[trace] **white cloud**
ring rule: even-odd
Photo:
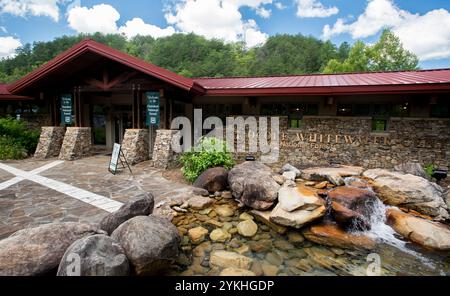
[[[99,32],[107,34],[110,33],[116,33],[118,30],[117,26],[117,22],[120,18],[119,12],[113,7],[109,5],[103,4],[99,4],[101,5],[96,5],[91,8],[83,7],[75,7],[68,11],[68,19],[69,27],[73,29],[79,33],[94,33]]]
[[[8,33],[7,29],[3,26],[0,26],[0,31],[4,33]]]
[[[244,20],[242,15],[239,10],[241,7],[249,7],[253,9],[260,15],[264,17],[270,17],[270,12],[263,5],[273,4],[273,0],[178,0],[176,4],[168,8],[166,15],[167,22],[183,32],[193,32],[208,38],[217,38],[229,42],[233,42],[245,40],[249,47],[264,43],[268,37],[268,35],[260,31],[254,20]]]
[[[417,54],[422,61],[450,57],[450,13],[444,9],[433,10],[423,15],[411,13],[401,9],[391,0],[370,0],[364,13],[359,16],[356,21],[347,24],[344,19],[340,19],[332,26],[326,25],[323,30],[323,38],[328,39],[336,35],[347,33],[351,35],[353,39],[369,37],[375,35],[385,28],[390,28],[401,40],[405,48]]]
[[[270,17],[272,12],[271,10],[261,6],[262,7],[260,7],[256,9],[256,13],[263,18],[268,18]]]
[[[154,25],[147,24],[140,18],[135,18],[130,21],[127,21],[125,25],[119,28],[119,32],[127,36],[129,39],[138,35],[147,36],[151,36],[156,38],[169,36],[175,33],[175,29],[170,26],[164,29]]]
[[[118,27],[117,23],[120,18],[120,14],[113,6],[106,4],[99,4],[101,5],[96,5],[91,8],[75,6],[68,11],[68,22],[70,27],[79,33],[94,33],[99,32],[107,34],[109,33],[113,34],[114,33],[124,34],[128,39],[140,35],[145,36],[162,37],[171,35],[175,33],[175,30],[172,26],[164,29],[154,25],[145,23],[141,18],[135,18],[125,23],[125,25]]]
[[[24,17],[28,15],[37,16],[46,16],[52,18],[56,23],[59,19],[59,5],[67,0],[0,0],[0,13],[6,13],[18,16]]]
[[[13,57],[15,54],[16,49],[23,45],[22,44],[19,39],[9,36],[7,37],[0,37],[0,58]]]
[[[286,7],[283,3],[279,2],[275,2],[274,4],[277,9],[280,10],[284,10]]]
[[[328,17],[339,13],[339,9],[334,6],[330,7],[326,7],[318,0],[295,0],[297,7],[297,16],[301,18],[317,18],[315,17],[321,18]]]

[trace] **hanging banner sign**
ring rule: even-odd
[[[159,126],[160,122],[160,96],[159,92],[148,92],[146,93],[147,99],[147,121],[146,119],[147,126]]]
[[[68,125],[72,124],[72,95],[68,94],[67,94],[61,96],[61,120],[62,124]]]

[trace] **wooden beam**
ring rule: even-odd
[[[130,79],[138,73],[134,72],[126,72],[119,75],[115,78],[113,80],[109,81],[109,74],[104,72],[103,75],[103,81],[100,81],[94,78],[86,78],[85,77],[84,82],[91,86],[93,86],[100,89],[105,91],[109,90],[117,85],[121,84],[126,81]]]

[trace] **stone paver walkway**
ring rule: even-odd
[[[99,208],[101,203],[96,206],[83,202],[81,198],[74,198],[77,193],[88,193],[92,196],[101,197],[119,204],[135,199],[141,195],[150,192],[155,196],[155,205],[160,206],[174,199],[185,199],[191,195],[192,187],[170,181],[162,177],[162,172],[150,167],[149,163],[141,163],[133,168],[133,175],[124,170],[115,176],[108,172],[109,156],[96,156],[81,160],[56,164],[55,160],[43,161],[32,159],[0,163],[0,240],[21,229],[54,222],[78,222],[97,223],[109,212]],[[78,189],[74,191],[65,190],[69,188]]]

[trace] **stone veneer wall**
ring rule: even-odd
[[[150,157],[149,152],[149,129],[127,129],[122,143],[122,150],[128,162],[132,165],[137,164],[141,162],[149,160]]]
[[[68,160],[70,161],[82,158],[90,155],[92,145],[92,141],[91,128],[87,127],[79,128],[81,127],[68,127],[63,142],[60,153],[59,158],[63,160]]]
[[[57,157],[59,156],[65,133],[65,127],[42,127],[42,129],[38,145],[36,151],[34,155],[36,158],[45,159],[53,157]]]
[[[157,130],[157,132],[153,151],[153,155],[152,159],[154,168],[166,169],[173,166],[177,165],[177,159],[176,155],[173,151],[171,145],[173,137],[178,133],[178,131],[172,130]]]

